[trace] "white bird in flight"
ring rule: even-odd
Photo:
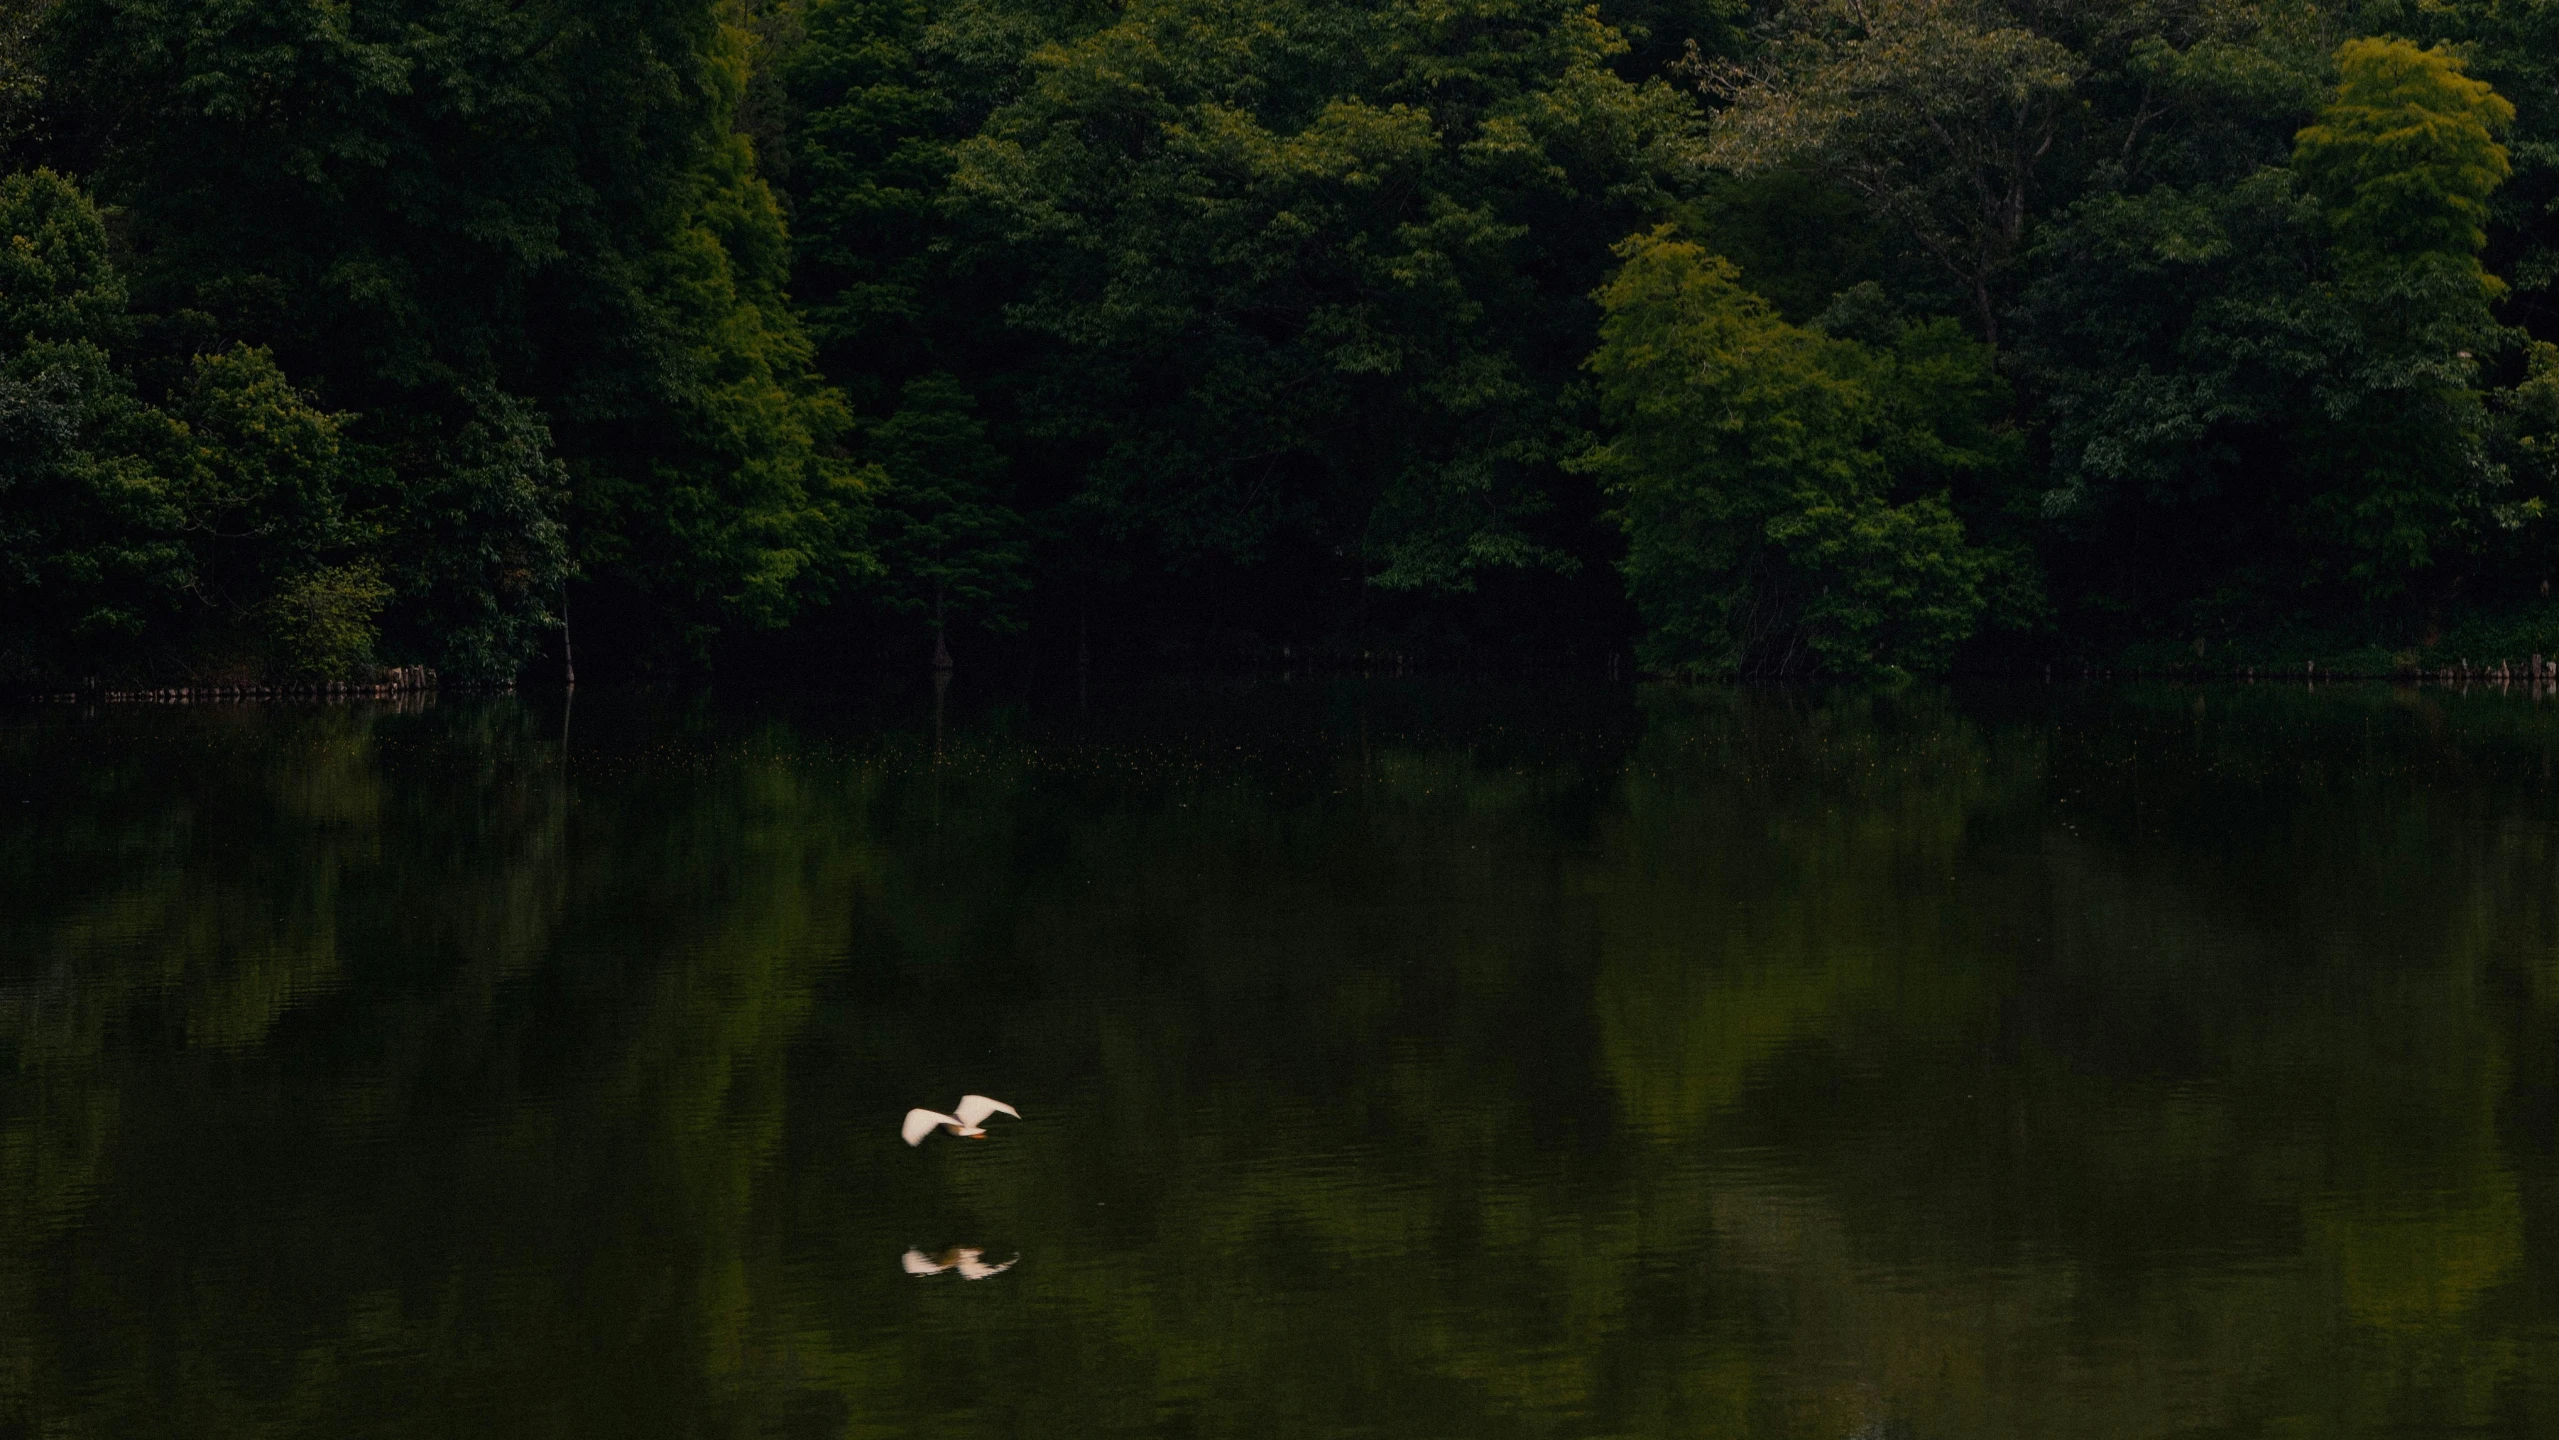
[[[971,1094],[962,1097],[956,1108],[956,1114],[944,1114],[920,1108],[908,1111],[901,1126],[901,1137],[911,1146],[919,1146],[937,1125],[963,1137],[982,1138],[986,1133],[982,1123],[993,1114],[1000,1113],[1020,1119],[1020,1113],[1008,1104],[980,1095]]]
[[[951,1249],[938,1257],[928,1256],[919,1250],[910,1248],[901,1259],[902,1270],[911,1275],[927,1276],[956,1270],[964,1280],[973,1281],[992,1277],[1012,1268],[1020,1257],[993,1266],[983,1261],[983,1249],[970,1247]]]

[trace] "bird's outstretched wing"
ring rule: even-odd
[[[919,1108],[908,1111],[901,1126],[901,1136],[910,1147],[920,1145],[936,1126],[961,1123],[955,1117]]]
[[[972,1094],[961,1097],[956,1113],[962,1124],[969,1127],[981,1126],[990,1115],[1000,1113],[1016,1118],[1021,1118],[1019,1112],[1008,1104],[985,1096]]]
[[[926,1276],[940,1273],[953,1267],[938,1263],[918,1250],[911,1248],[901,1257],[902,1270],[909,1275]]]
[[[979,1258],[982,1252],[975,1250],[964,1251],[955,1267],[965,1280],[978,1280],[991,1277],[1011,1268],[1018,1262],[1018,1256],[1001,1264],[989,1265]]]

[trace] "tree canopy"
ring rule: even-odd
[[[525,673],[575,608],[597,662],[629,675],[702,665],[756,633],[817,666],[925,647],[957,625],[1001,648],[1057,648],[1098,620],[1122,657],[1393,650],[1551,659],[1627,648],[1678,674],[1929,670],[2330,626],[2417,643],[2455,615],[2528,610],[2549,577],[2559,267],[2559,21],[2483,0],[2341,11],[2271,0],[2092,9],[2022,0],[1786,0],[1747,13],[1705,0],[1087,0],[525,0],[51,0],[0,25],[0,137],[15,167],[0,274],[11,465],[5,670],[16,684],[95,674],[344,673],[414,661],[492,682]],[[183,506],[259,515],[249,542]]]

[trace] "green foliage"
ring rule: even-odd
[[[805,38],[786,59],[788,84],[801,113],[792,135],[799,296],[812,337],[846,384],[858,386],[930,341],[920,330],[936,302],[944,261],[928,248],[943,232],[936,213],[953,165],[959,103],[919,52],[930,11],[920,0],[816,0],[807,13]]]
[[[1860,194],[1947,274],[1973,306],[1985,339],[1999,339],[1998,290],[2032,209],[2035,186],[2087,60],[2055,37],[2022,23],[2001,4],[1951,5],[1932,0],[1789,0],[1767,22],[1768,43],[1753,55],[1713,63],[1702,71],[1707,87],[1728,103],[1716,118],[1704,158],[1719,168],[1746,175],[1802,165]]]
[[[1940,487],[1974,483],[2012,460],[2006,437],[1991,427],[2000,397],[1984,347],[1965,341],[1945,322],[1903,330],[1888,350],[1790,325],[1742,285],[1732,264],[1663,229],[1625,243],[1625,266],[1602,292],[1601,345],[1590,361],[1616,434],[1582,462],[1609,487],[1630,545],[1623,572],[1650,631],[1638,651],[1650,667],[1692,676],[1809,669],[1844,675],[1943,668],[1980,622],[1995,561],[1969,540]]]
[[[2367,597],[2388,598],[2481,545],[2486,529],[2515,520],[2504,504],[2510,477],[2491,452],[2491,417],[2469,347],[2485,348],[2499,339],[2478,296],[2477,264],[2419,255],[2383,269],[2348,268],[2336,296],[2356,321],[2356,346],[2339,357],[2351,362],[2319,389],[2320,411],[2299,436],[2301,463],[2315,486],[2304,517],[2307,537],[2335,545],[2344,577]]]
[[[88,658],[117,660],[153,621],[174,612],[192,579],[191,550],[181,532],[184,520],[155,461],[173,450],[178,438],[168,418],[133,399],[128,383],[92,344],[27,347],[12,355],[0,380],[0,440],[7,458],[0,468],[0,608],[6,672],[20,678]]]
[[[1556,505],[1556,463],[1577,443],[1565,397],[1608,243],[1671,199],[1692,112],[1666,84],[1619,77],[1624,38],[1568,0],[1494,0],[1464,7],[1309,0],[1260,7],[1142,0],[1099,28],[1032,53],[1021,91],[960,147],[952,201],[988,230],[983,253],[1022,275],[1008,318],[1056,344],[1026,400],[1033,433],[1089,454],[1079,494],[1118,533],[1178,568],[1251,564],[1288,551],[1335,556],[1351,576],[1389,587],[1462,592],[1486,569],[1574,566],[1574,545],[1540,526]]]
[[[555,623],[550,602],[567,578],[569,554],[562,521],[569,481],[538,408],[528,400],[486,385],[440,396],[441,403],[376,418],[367,427],[371,451],[400,483],[375,490],[373,528],[384,540],[377,553],[393,597],[386,619],[391,644],[399,654],[435,656],[441,674],[477,684],[509,681]]]
[[[21,140],[30,114],[43,90],[43,77],[36,67],[33,52],[36,32],[52,0],[13,0],[0,8],[0,148]]]
[[[2486,262],[2511,289],[2503,316],[2545,340],[2559,338],[2559,6],[2494,3],[2490,0],[2450,0],[2420,5],[2401,1],[2385,8],[2386,21],[2370,28],[2446,45],[2463,58],[2466,74],[2493,85],[2501,98],[2514,105],[2514,123],[2504,135],[2512,174],[2488,199]]]
[[[897,411],[869,428],[867,449],[887,479],[879,498],[879,550],[890,582],[886,598],[893,610],[930,614],[937,636],[953,620],[969,620],[1000,632],[1021,628],[1017,606],[1028,585],[1028,531],[1021,517],[1003,501],[1006,458],[990,444],[968,394],[951,376],[936,372],[907,382]]]
[[[72,182],[47,169],[0,178],[0,231],[6,231],[7,249],[0,253],[0,342],[13,345],[59,342],[116,343],[128,329],[126,288],[110,260],[105,226],[96,209]]]
[[[2559,8],[2475,0],[2191,0],[2133,7],[1971,0],[1610,0],[950,0],[43,0],[0,13],[0,142],[26,170],[0,182],[6,583],[49,619],[11,631],[12,673],[226,663],[293,585],[363,618],[302,629],[320,666],[428,660],[455,677],[506,679],[538,653],[573,580],[620,658],[668,669],[839,603],[829,628],[942,621],[1037,631],[1043,592],[1176,628],[1268,614],[1278,641],[1369,651],[1383,631],[1459,638],[1513,609],[1554,611],[1558,649],[1615,649],[1631,594],[1659,664],[1682,670],[1939,668],[1980,627],[2105,647],[2369,617],[2380,629],[2438,629],[2447,607],[2523,602],[2549,574],[2558,477],[2546,352],[2559,328]],[[1702,368],[1676,375],[1637,353],[1676,331]],[[266,517],[217,544],[186,529],[195,514]],[[1687,241],[1640,240],[1614,282],[1610,248],[1672,219]],[[1685,264],[1639,302],[1626,277]]]
[[[2340,253],[2363,265],[2404,265],[2419,256],[2440,256],[2473,263],[2485,244],[2489,197],[2511,172],[2506,149],[2496,139],[2514,121],[2514,107],[2484,82],[2465,76],[2463,59],[2439,46],[2423,50],[2405,40],[2378,38],[2348,41],[2335,55],[2340,77],[2334,97],[2296,138],[2292,167],[2325,202]],[[2503,287],[2483,276],[2492,296]]]
[[[194,666],[262,668],[271,658],[289,673],[343,679],[371,660],[375,618],[391,594],[361,556],[374,538],[348,511],[366,476],[343,442],[341,417],[321,411],[288,383],[265,352],[242,348],[196,358],[165,411],[140,400],[93,346],[75,344],[25,349],[9,365],[5,428],[11,521],[0,535],[0,585],[7,592],[6,665],[18,674],[58,675],[84,665],[126,671],[176,660]]]
[[[785,301],[788,237],[771,191],[754,172],[747,138],[732,133],[711,147],[690,182],[694,194],[679,226],[644,264],[638,291],[650,308],[663,345],[650,387],[665,403],[654,415],[626,417],[620,443],[644,442],[622,463],[573,458],[570,472],[582,480],[583,566],[634,581],[665,605],[695,646],[726,622],[771,629],[873,565],[861,547],[862,483],[838,445],[851,420],[841,399],[814,371],[810,343]]]
[[[10,327],[0,353],[0,487],[8,517],[0,533],[0,669],[18,676],[60,675],[88,665],[127,669],[169,663],[263,667],[312,678],[344,678],[372,660],[378,616],[393,596],[369,554],[381,537],[358,511],[373,485],[366,461],[346,441],[347,417],[323,410],[289,382],[266,351],[240,346],[191,357],[160,404],[148,403],[100,345],[129,331],[122,283],[108,259],[99,214],[77,187],[47,171],[0,180],[0,231],[9,241],[0,276],[0,312]]]
[[[377,638],[376,618],[393,593],[372,563],[361,563],[309,571],[291,578],[263,603],[259,617],[266,639],[274,646],[280,670],[297,678],[327,680],[350,678],[371,659]]]
[[[1988,562],[1967,544],[1963,526],[1940,497],[1923,496],[1898,506],[1880,503],[1813,503],[1798,511],[1777,513],[1766,522],[1764,532],[1802,588],[1796,627],[1815,666],[1826,675],[1858,677],[1886,671],[1931,673],[1945,670],[1983,617]],[[1664,670],[1701,669],[1700,662],[1672,660]],[[1664,660],[1656,645],[1651,660]]]
[[[783,75],[798,117],[791,132],[798,299],[821,365],[853,397],[857,452],[877,484],[873,541],[882,573],[857,592],[892,616],[929,616],[937,634],[953,621],[1016,632],[1031,583],[1030,525],[1012,502],[1012,458],[981,410],[979,392],[1017,386],[1029,337],[1005,331],[999,295],[988,294],[973,257],[962,255],[949,190],[960,144],[989,107],[990,74],[1020,63],[1035,36],[1067,21],[1067,13],[931,7],[911,0],[819,0],[807,10],[804,38],[783,61]]]
[[[347,514],[346,496],[359,477],[343,439],[344,417],[322,411],[289,383],[266,353],[237,346],[228,351],[196,358],[167,408],[182,428],[180,446],[165,467],[188,529],[205,535],[191,588],[210,599],[271,588],[282,579],[324,569],[329,557],[365,541]]]
[[[2333,237],[2339,298],[2358,320],[2363,363],[2349,384],[2327,388],[2325,425],[2308,438],[2314,462],[2335,478],[2312,503],[2312,522],[2344,544],[2350,577],[2369,592],[2389,593],[2466,542],[2505,479],[2487,452],[2488,413],[2471,361],[2500,340],[2485,302],[2504,288],[2479,266],[2489,196],[2509,172],[2507,153],[2494,137],[2513,120],[2513,107],[2484,83],[2465,77],[2458,56],[2397,40],[2357,40],[2340,47],[2336,94],[2297,139],[2293,167],[2323,201]]]
[[[2511,413],[2483,384],[2483,365],[2507,345],[2487,306],[2497,286],[2479,267],[2477,226],[2505,156],[2493,137],[2506,111],[2450,54],[2397,41],[2356,41],[2335,49],[2333,78],[2302,31],[2270,21],[2195,39],[2182,51],[2151,43],[2133,68],[2167,102],[2133,159],[2051,217],[2032,249],[2016,335],[2017,372],[2050,424],[2053,484],[2042,505],[2084,631],[2158,624],[2185,638],[2307,622],[2343,607],[2428,607],[2528,549],[2540,502],[2517,455]]]
[[[384,467],[377,517],[400,533],[384,578],[400,590],[388,636],[453,673],[513,674],[548,627],[572,555],[587,577],[632,592],[664,650],[731,625],[772,625],[862,570],[858,492],[834,442],[845,426],[783,296],[791,242],[735,122],[748,70],[748,40],[705,0],[570,0],[504,7],[471,0],[237,0],[64,0],[42,31],[49,147],[85,171],[132,238],[134,297],[163,333],[193,348],[259,344],[353,418],[347,437]]]
[[[1840,292],[1862,284],[1870,286],[1887,308],[1898,308],[1880,281],[1894,269],[1887,239],[1869,220],[1865,203],[1853,190],[1801,169],[1785,168],[1744,176],[1713,174],[1700,194],[1678,212],[1678,227],[1714,252],[1732,260],[1750,280],[1751,288],[1771,301],[1791,322],[1805,323],[1820,315]]]
[[[2559,344],[2534,340],[2526,346],[2526,377],[2504,399],[2521,457],[2546,485],[2559,477]],[[2534,519],[2544,513],[2535,500]]]

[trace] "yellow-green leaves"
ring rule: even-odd
[[[353,679],[374,657],[380,612],[394,597],[378,566],[367,561],[347,565],[321,567],[290,579],[260,609],[262,628],[275,648],[279,671],[309,680]]]
[[[47,169],[0,178],[0,346],[69,341],[105,343],[125,324],[126,287],[109,260],[106,227],[96,209],[71,181]]]
[[[1985,351],[1941,323],[1902,328],[1884,349],[1786,323],[1723,259],[1663,228],[1624,243],[1625,266],[1598,295],[1606,317],[1591,361],[1614,435],[1580,462],[1608,486],[1630,546],[1623,567],[1634,603],[1650,628],[1638,651],[1652,668],[1693,675],[1805,670],[1849,675],[1942,668],[1980,620],[1992,566],[1941,493],[1894,494],[1999,463],[2003,455],[1982,443],[1998,394]]]
[[[2386,263],[2431,253],[2473,261],[2485,243],[2489,196],[2510,174],[2509,154],[2497,138],[2514,122],[2514,107],[2486,83],[2465,75],[2463,59],[2439,45],[2426,50],[2399,38],[2366,38],[2349,41],[2336,52],[2340,78],[2334,98],[2296,138],[2292,164],[2326,202],[2340,251],[2351,260]],[[2480,282],[2494,295],[2504,287],[2483,272]]]

